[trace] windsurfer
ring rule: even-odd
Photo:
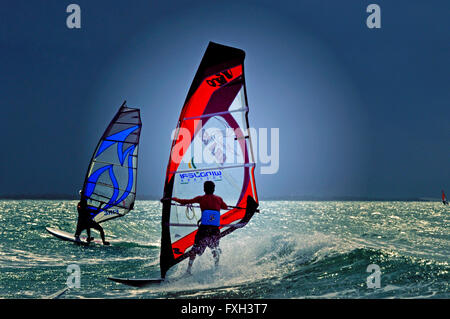
[[[110,243],[105,240],[105,236],[103,228],[99,224],[93,220],[87,207],[87,202],[86,198],[82,196],[77,206],[78,214],[77,228],[75,234],[75,240],[80,241],[79,237],[82,231],[86,229],[87,237],[87,241],[89,242],[93,240],[93,237],[91,237],[90,228],[97,229],[100,233],[103,245],[110,245]]]
[[[192,199],[181,199],[174,197],[173,200],[183,205],[195,203],[199,203],[202,212],[202,216],[195,239],[193,248],[189,251],[189,262],[187,271],[190,275],[193,263],[197,255],[202,255],[206,248],[209,247],[212,251],[215,263],[215,267],[217,268],[219,263],[220,253],[219,243],[220,239],[220,209],[227,209],[228,207],[221,197],[214,195],[215,185],[212,181],[206,181],[204,184],[204,189],[205,195],[199,196]]]
[[[444,205],[448,205],[449,204],[447,200],[446,196],[444,192],[444,190],[442,190],[442,201]]]

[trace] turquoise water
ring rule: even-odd
[[[103,224],[111,247],[100,246],[82,247],[56,239],[45,231],[46,225],[70,232],[74,231],[76,223],[76,201],[0,200],[0,298],[45,298],[66,287],[68,265],[75,264],[81,268],[80,288],[71,288],[60,298],[450,298],[450,234],[449,230],[450,208],[438,202],[326,202],[264,201],[260,203],[261,213],[255,215],[247,226],[222,239],[221,244],[222,254],[220,268],[214,272],[212,256],[209,250],[195,261],[192,276],[171,283],[144,289],[131,288],[107,280],[107,276],[126,277],[159,277],[160,214],[161,207],[158,201],[137,201],[134,211],[124,217]],[[367,266],[377,264],[381,271],[379,288],[367,288]],[[187,260],[171,269],[168,276],[176,279],[185,272]],[[95,238],[99,237],[97,232],[93,231]]]

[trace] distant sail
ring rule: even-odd
[[[163,198],[191,198],[203,194],[203,184],[207,179],[215,182],[217,195],[222,197],[228,205],[234,205],[227,211],[221,211],[221,233],[222,237],[245,225],[255,213],[258,203],[254,173],[255,166],[248,120],[248,108],[244,71],[245,52],[238,49],[210,42],[198,69],[181,112],[171,150],[171,154],[167,168]],[[162,215],[162,233],[160,262],[162,279],[169,268],[186,258],[190,249],[193,245],[197,229],[197,222],[201,216],[200,207],[193,207],[189,210],[173,202],[164,201]],[[201,144],[205,153],[210,156],[211,161],[197,161],[191,150]],[[183,131],[189,132],[191,139],[187,141],[181,136]],[[175,159],[173,155],[177,155],[182,161]]]
[[[136,195],[138,152],[139,140],[142,126],[139,109],[127,107],[125,101],[107,128],[100,140],[93,154],[85,179],[82,193],[88,200],[88,207],[92,212],[91,214],[96,222],[101,222],[123,216],[133,209]]]
[[[444,192],[444,190],[442,190],[442,201],[444,205],[447,204],[448,204],[448,202],[446,196]]]

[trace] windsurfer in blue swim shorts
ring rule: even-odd
[[[219,264],[220,252],[219,244],[220,238],[220,209],[227,209],[228,207],[221,197],[214,195],[215,185],[212,181],[206,181],[204,184],[204,189],[205,195],[199,196],[192,199],[181,199],[174,197],[173,200],[183,205],[197,203],[199,204],[202,212],[202,216],[194,242],[193,248],[189,251],[189,262],[187,271],[190,275],[193,263],[197,255],[202,255],[206,248],[209,247],[212,251],[216,268]]]

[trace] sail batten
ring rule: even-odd
[[[142,124],[140,117],[140,110],[135,108],[128,108],[125,101],[108,126],[97,145],[90,162],[84,183],[82,193],[88,202],[88,208],[92,210],[93,220],[99,223],[115,218],[123,216],[133,209],[136,195],[137,173],[138,148]]]
[[[136,167],[123,165],[111,162],[101,161],[97,160],[96,163],[104,164],[108,165],[119,166],[125,168],[130,168],[134,170],[138,170],[137,169]],[[131,157],[133,157],[132,155]]]
[[[241,112],[243,113],[248,111],[248,108],[243,108],[241,109],[229,111],[220,112],[207,114],[202,115],[193,117],[185,118],[184,117],[183,121],[195,119],[199,119],[216,116],[218,115],[222,115],[234,113]]]
[[[128,190],[124,189],[115,187],[114,186],[103,183],[97,182],[97,185],[102,185],[100,186],[108,187],[115,190],[124,192]],[[132,191],[128,191],[130,194],[134,194],[136,193]],[[95,193],[95,192],[92,193],[100,196],[103,196],[103,195]],[[109,198],[105,196],[104,196],[105,198]]]
[[[224,199],[231,209],[221,211],[221,224],[227,225],[222,231],[221,236],[225,236],[238,228],[244,227],[256,211],[258,199],[254,179],[254,159],[249,131],[248,116],[249,111],[246,94],[244,68],[245,51],[238,49],[210,42],[201,62],[188,93],[177,123],[176,131],[172,144],[166,175],[163,198],[192,198],[203,194],[203,184],[207,179],[216,183],[216,194]],[[161,275],[164,278],[168,270],[174,265],[185,259],[193,245],[196,232],[195,226],[201,215],[200,207],[191,207],[193,216],[186,213],[186,208],[175,205],[169,201],[163,201],[162,222],[161,253],[160,257]],[[202,161],[191,155],[194,148],[200,145],[212,161]],[[191,139],[186,147],[180,148],[181,143],[186,143],[181,135],[182,130],[189,133]],[[194,223],[189,220],[197,218]]]
[[[257,164],[253,163],[246,163],[248,164],[233,165],[227,166],[207,167],[201,169],[181,170],[171,172],[169,173],[176,174],[186,173],[195,172],[205,171],[218,170],[229,169],[243,167],[253,167]]]

